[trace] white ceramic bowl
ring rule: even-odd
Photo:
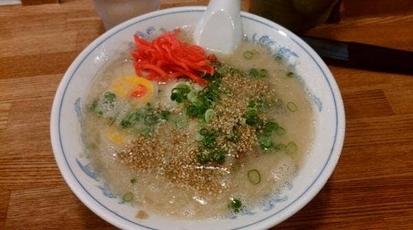
[[[311,100],[315,107],[316,118],[314,143],[312,147],[311,154],[289,187],[279,196],[271,198],[262,206],[233,218],[203,221],[195,220],[181,221],[154,215],[145,220],[139,220],[134,217],[137,209],[123,203],[114,195],[94,172],[88,160],[85,156],[81,135],[82,114],[80,104],[86,94],[92,79],[103,65],[133,44],[133,34],[138,33],[142,36],[148,36],[153,32],[165,29],[170,30],[179,27],[194,26],[204,11],[206,7],[182,7],[158,11],[138,17],[121,24],[102,35],[88,46],[74,61],[64,76],[57,91],[53,105],[51,119],[51,138],[54,154],[60,170],[67,183],[80,200],[95,213],[108,222],[122,229],[200,229],[266,229],[278,224],[293,215],[309,202],[323,187],[332,173],[338,161],[343,145],[345,129],[345,119],[342,99],[335,80],[327,67],[316,53],[304,42],[298,37],[284,28],[270,21],[248,13],[242,13],[243,30],[249,39],[267,45],[287,59],[300,77],[311,94]]]

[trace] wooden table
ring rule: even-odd
[[[91,0],[65,0],[60,4],[50,4],[31,6],[0,6],[0,229],[113,229],[113,227],[87,209],[70,190],[59,172],[52,153],[49,135],[49,120],[52,101],[58,84],[69,65],[84,48],[105,30],[95,12]],[[336,170],[322,191],[310,203],[294,216],[273,229],[404,229],[413,229],[413,76],[373,72],[335,67],[330,67],[342,92],[346,111],[347,129],[343,152]],[[308,32],[309,35],[344,40],[351,40],[413,51],[413,2],[409,0],[378,0],[373,3],[367,1],[345,0],[341,24],[322,25]],[[162,7],[205,4],[209,1],[183,0],[162,0]],[[248,2],[244,1],[243,8],[248,10]]]

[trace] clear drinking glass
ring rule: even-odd
[[[160,0],[93,0],[96,11],[103,23],[106,30],[108,30],[122,22],[140,15],[146,13],[160,9]]]

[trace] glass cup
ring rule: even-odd
[[[103,23],[106,30],[108,30],[117,25],[129,19],[133,18],[142,14],[157,10],[160,8],[160,0],[93,0],[96,11]]]

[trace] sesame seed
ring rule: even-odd
[[[214,193],[221,193],[230,187],[227,183],[219,183],[224,179],[228,177],[235,169],[230,165],[211,162],[206,165],[200,165],[197,161],[197,157],[200,153],[199,144],[190,130],[177,128],[166,122],[161,122],[158,126],[156,130],[150,138],[139,136],[124,150],[116,153],[121,162],[134,170],[142,172],[157,172],[157,175],[166,179],[180,187],[191,189],[203,194]],[[216,145],[218,146],[229,155],[237,159],[253,154],[258,147],[258,142],[255,128],[245,124],[245,118],[242,116],[247,112],[248,103],[252,100],[256,100],[266,98],[274,98],[276,94],[274,88],[269,86],[267,81],[254,79],[236,74],[229,74],[223,76],[220,88],[221,92],[232,92],[227,94],[223,94],[219,102],[214,105],[214,111],[217,117],[210,123],[206,124],[206,128],[213,128],[221,133],[226,135],[219,135],[216,139]],[[226,137],[231,135],[235,126],[238,127],[240,135],[239,139],[236,143],[229,141]]]

